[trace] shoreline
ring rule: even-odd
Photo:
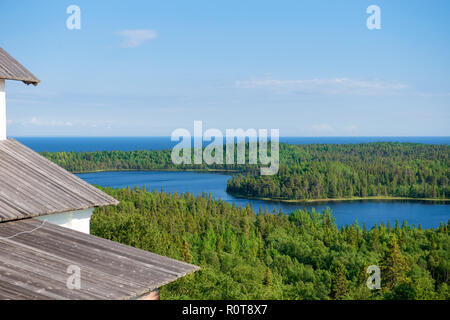
[[[88,174],[92,173],[113,172],[188,172],[209,173],[222,173],[226,174],[227,173],[232,174],[245,172],[246,171],[238,170],[213,169],[180,169],[173,168],[169,169],[105,169],[101,170],[83,171],[68,171],[74,174]]]
[[[369,201],[373,201],[377,200],[382,201],[390,201],[388,200],[397,201],[415,201],[438,202],[450,202],[450,199],[444,198],[420,198],[402,197],[382,196],[362,197],[340,198],[333,198],[311,199],[283,199],[279,198],[257,197],[247,196],[238,194],[228,193],[237,198],[252,200],[257,200],[277,202],[290,203],[310,203],[325,202],[340,202],[363,201],[365,200]]]
[[[435,202],[450,202],[450,199],[444,198],[418,198],[404,197],[382,196],[361,197],[341,198],[304,199],[287,199],[277,198],[261,197],[249,196],[227,192],[231,195],[237,198],[251,200],[256,200],[276,202],[289,203],[295,204],[296,203],[315,203],[340,202],[363,201],[365,200],[370,201],[412,201]],[[71,172],[74,174],[86,174],[108,172],[194,172],[201,173],[224,174],[231,174],[240,173],[243,171],[237,170],[211,169],[141,169],[143,170],[135,169],[107,169],[103,170],[90,171],[76,172]]]

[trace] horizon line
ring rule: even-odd
[[[14,138],[12,139],[21,138],[171,138],[171,135],[131,135],[109,136],[75,136],[69,135],[67,136],[63,135],[35,136],[31,136],[26,135],[22,136],[8,136],[8,138]],[[425,136],[417,135],[411,136],[391,135],[369,136],[363,136],[365,135],[357,136],[301,136],[287,135],[285,136],[281,136],[278,138],[450,138],[450,135],[446,136],[441,136],[423,135]],[[192,139],[198,136],[191,136]]]

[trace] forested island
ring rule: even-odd
[[[159,151],[122,151],[41,153],[47,158],[70,171],[79,173],[84,172],[127,170],[178,170],[223,171],[233,173],[233,178],[228,181],[227,191],[235,196],[288,201],[374,199],[398,198],[403,199],[450,199],[450,147],[445,145],[431,145],[407,143],[370,143],[339,145],[326,144],[320,145],[298,145],[280,144],[280,168],[278,174],[271,176],[260,176],[257,165],[208,165],[204,163],[200,165],[176,165],[171,162],[171,150]]]
[[[318,145],[300,146],[284,145],[280,146],[280,169],[277,175],[271,176],[262,176],[254,174],[240,175],[235,176],[228,182],[227,191],[234,195],[282,200],[340,199],[365,198],[392,198],[441,199],[447,199],[450,195],[449,183],[450,179],[450,148],[446,146],[435,146],[415,144],[380,143],[355,145]]]
[[[450,251],[449,222],[435,229],[427,229],[398,222],[392,225],[376,225],[372,228],[360,227],[357,223],[338,229],[328,209],[322,213],[299,211],[286,215],[281,212],[255,212],[252,207],[241,208],[205,195],[198,197],[188,194],[170,194],[142,189],[119,189],[104,188],[105,191],[121,202],[117,207],[96,208],[91,220],[91,232],[99,236],[170,257],[199,265],[201,270],[162,288],[161,297],[165,299],[450,299],[449,279],[450,271]],[[369,290],[366,285],[367,275],[366,270],[372,264],[381,268],[381,290]]]

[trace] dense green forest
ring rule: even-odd
[[[450,273],[450,248],[449,223],[436,229],[423,230],[418,226],[409,226],[405,224],[381,225],[368,229],[359,227],[357,223],[338,229],[328,209],[324,213],[299,211],[286,215],[281,212],[255,212],[252,207],[240,208],[206,195],[195,197],[190,194],[172,194],[151,192],[141,189],[116,189],[106,188],[105,191],[121,202],[117,207],[96,208],[91,220],[91,232],[96,235],[198,265],[201,270],[162,288],[161,295],[162,299],[450,299],[449,279]],[[377,264],[381,270],[381,289],[371,291],[366,286],[366,267]]]
[[[171,160],[171,151],[133,151],[129,152],[117,151],[91,152],[79,153],[75,152],[43,153],[45,157],[72,172],[85,172],[111,170],[217,170],[238,171],[242,174],[234,176],[228,183],[227,191],[234,195],[289,200],[328,199],[337,199],[357,197],[396,197],[446,199],[450,198],[450,147],[443,145],[430,145],[406,143],[373,143],[369,144],[325,145],[296,145],[280,144],[280,168],[278,174],[271,176],[260,176],[257,165],[208,165],[204,163],[200,165],[174,165]]]
[[[273,176],[262,176],[254,174],[238,175],[228,182],[227,191],[233,194],[245,196],[278,199],[294,200],[315,199],[335,199],[357,197],[397,197],[442,199],[450,197],[450,147],[444,146],[413,144],[387,143],[376,143],[372,144],[346,145],[314,145],[302,146],[280,145],[280,168],[278,174]]]
[[[77,173],[103,171],[130,170],[216,170],[239,171],[243,172],[251,170],[256,171],[257,165],[228,165],[218,164],[208,165],[205,163],[198,165],[194,164],[180,165],[173,164],[171,157],[171,150],[138,150],[136,151],[109,151],[87,152],[41,152],[43,156],[69,171]]]

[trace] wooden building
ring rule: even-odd
[[[65,170],[13,139],[7,139],[6,130],[6,99],[5,80],[15,80],[30,84],[37,85],[40,81],[0,47],[0,299],[158,299],[160,287],[199,269],[193,265],[97,237],[89,234],[89,220],[94,208],[100,206],[117,205],[118,201]]]

